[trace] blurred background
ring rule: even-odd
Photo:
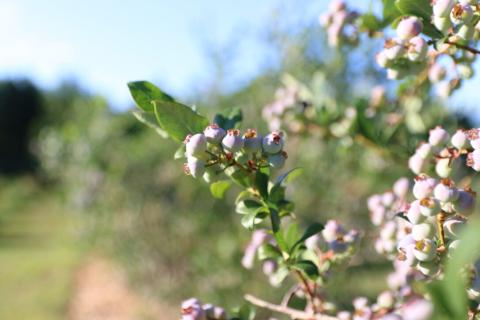
[[[375,53],[381,45],[381,39],[368,39],[362,46],[334,50],[327,47],[324,33],[318,25],[318,15],[329,5],[325,0],[201,1],[68,1],[0,0],[0,239],[0,319],[177,319],[180,300],[193,296],[225,306],[241,305],[243,293],[252,292],[267,299],[279,299],[281,290],[272,290],[261,270],[245,271],[240,264],[242,250],[249,240],[249,233],[242,228],[233,207],[234,191],[223,201],[212,199],[206,184],[183,175],[181,162],[172,159],[177,145],[160,137],[133,117],[130,111],[134,106],[125,83],[135,80],[149,80],[182,101],[194,105],[211,117],[218,111],[234,107],[242,108],[247,127],[268,128],[261,117],[263,107],[274,100],[275,91],[285,72],[306,83],[319,74],[326,80],[322,93],[341,104],[348,105],[351,97],[368,98],[373,85],[386,83],[385,74],[373,64]],[[336,218],[365,231],[362,251],[370,252],[373,229],[370,225],[365,200],[370,194],[388,189],[395,180],[406,173],[407,152],[384,159],[359,146],[298,136],[292,138],[295,148],[290,161],[305,168],[308,175],[290,191],[290,198],[297,203],[297,216],[304,222]],[[373,297],[385,287],[382,275],[390,271],[390,264],[373,253],[368,258],[354,260],[350,272],[332,281],[333,296],[346,306],[353,296],[361,294]],[[480,84],[479,77],[474,77],[447,101],[431,98],[426,102],[425,132],[419,132],[414,141],[404,141],[411,149],[438,117],[449,127],[476,125],[475,92]],[[354,8],[376,10],[370,1],[350,1]]]

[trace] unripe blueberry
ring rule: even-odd
[[[393,191],[396,196],[401,199],[404,199],[407,195],[409,190],[409,186],[410,186],[408,178],[403,177],[403,178],[398,179],[394,184],[393,187]]]
[[[451,218],[447,220],[446,220],[443,225],[444,230],[446,238],[453,239],[458,238],[465,225],[465,220],[457,218]]]
[[[219,144],[222,140],[226,134],[225,130],[217,125],[218,124],[211,124],[204,130],[204,134],[207,140],[207,142],[214,144]]]
[[[469,190],[459,190],[458,194],[458,198],[456,202],[455,203],[455,210],[460,214],[466,215],[470,215],[472,212],[475,206],[475,194],[473,191]]]
[[[425,220],[425,216],[421,214],[423,213],[421,211],[420,200],[414,200],[410,205],[408,209],[406,214],[408,219],[411,223],[415,225],[421,223]]]
[[[438,146],[442,145],[449,140],[449,135],[447,131],[441,127],[437,126],[429,131],[429,141],[430,145],[434,146]]]
[[[428,78],[432,83],[436,83],[442,81],[444,78],[445,80],[445,76],[447,73],[447,69],[446,71],[445,67],[438,63],[434,63],[428,70]]]
[[[421,261],[417,264],[416,269],[418,270],[423,274],[426,276],[432,276],[438,273],[439,269],[440,269],[438,264],[432,261],[424,262]]]
[[[409,301],[404,304],[402,308],[401,313],[403,320],[426,320],[431,319],[434,310],[433,306],[431,302],[427,300],[419,298],[415,298]]]
[[[445,33],[449,30],[452,25],[450,17],[447,17],[433,16],[433,23],[436,28],[443,33]]]
[[[449,202],[454,201],[458,199],[458,190],[452,184],[450,180],[446,179],[443,180],[437,184],[434,190],[434,197],[441,202]]]
[[[201,177],[204,175],[205,171],[205,164],[206,164],[204,160],[194,157],[191,156],[187,158],[187,164],[188,172],[192,177],[197,178]]]
[[[268,276],[273,274],[278,268],[278,267],[277,263],[273,260],[265,260],[262,266],[263,273]]]
[[[435,170],[438,176],[442,178],[448,178],[450,175],[452,170],[451,163],[450,164],[451,160],[448,158],[440,158],[439,160],[438,158],[435,168]]]
[[[383,208],[382,202],[382,198],[380,195],[376,194],[377,195],[370,196],[367,201],[367,205],[369,210],[372,211],[374,211],[378,209],[379,208]]]
[[[422,215],[426,217],[430,217],[435,215],[439,213],[441,209],[439,201],[436,199],[431,197],[429,198],[425,198],[419,201],[420,205],[420,211]]]
[[[426,165],[427,164],[425,159],[420,156],[419,154],[415,153],[414,155],[409,158],[408,165],[409,169],[414,173],[418,175],[422,173],[425,169]]]
[[[432,193],[437,183],[438,182],[434,179],[426,175],[421,175],[416,177],[412,192],[413,192],[414,197],[419,200],[429,197]]]
[[[387,59],[392,60],[398,59],[404,55],[406,51],[406,49],[401,40],[398,40],[390,39],[385,42],[384,51],[387,58]]]
[[[412,61],[421,61],[425,59],[427,54],[428,49],[428,45],[426,41],[422,38],[418,36],[413,38],[409,41],[408,58]]]
[[[416,242],[413,252],[416,259],[420,261],[429,261],[433,260],[436,255],[436,251],[437,247],[434,241],[430,239],[423,239],[421,240]]]
[[[205,135],[201,133],[199,133],[192,136],[192,135],[187,136],[184,142],[186,146],[186,155],[188,156],[201,157],[205,156],[205,152],[207,147],[207,141]]]
[[[378,208],[372,211],[370,211],[370,218],[372,223],[377,226],[381,225],[384,221],[385,219],[385,215],[386,211],[384,207],[378,207]]]
[[[388,221],[383,227],[380,232],[380,237],[383,239],[389,239],[394,237],[397,230],[397,224],[393,221]]]
[[[389,309],[393,307],[395,303],[395,298],[392,292],[388,291],[383,291],[377,298],[377,305],[381,308]]]
[[[350,312],[346,311],[341,311],[337,313],[337,316],[338,320],[351,320],[352,318],[352,316]]]
[[[348,249],[348,245],[341,239],[340,240],[336,240],[329,242],[328,243],[329,248],[335,253],[340,254],[338,253],[343,253]]]
[[[421,143],[417,149],[416,148],[416,153],[421,157],[424,159],[428,158],[432,153],[432,146],[428,143]]]
[[[431,238],[434,234],[434,231],[431,224],[427,223],[423,223],[419,224],[413,225],[412,230],[412,236],[414,240],[419,241],[423,239]]]
[[[368,307],[368,299],[365,297],[358,297],[357,299],[356,297],[354,301],[353,299],[353,305],[355,309],[355,310],[359,310],[364,309]]]
[[[452,144],[455,148],[460,149],[464,148],[466,144],[467,140],[467,135],[465,131],[466,130],[460,129],[458,130],[457,130],[455,134],[452,136],[451,141]]]
[[[473,11],[470,5],[466,4],[459,3],[455,4],[452,10],[450,15],[451,19],[455,24],[462,23],[462,22],[467,24],[472,20],[473,16]]]
[[[274,169],[280,169],[284,167],[286,159],[287,159],[287,153],[283,151],[276,154],[272,154],[268,155],[268,160],[267,158],[270,167],[271,167]]]
[[[434,16],[441,17],[449,17],[450,14],[455,3],[455,1],[453,0],[434,0],[432,4],[433,4],[433,12]]]
[[[407,17],[399,22],[399,23],[396,30],[397,32],[398,37],[403,40],[408,40],[420,34],[422,30],[423,26],[423,25],[420,19],[416,17]]]
[[[284,145],[283,132],[274,131],[269,134],[263,138],[262,143],[263,151],[266,153],[271,154],[275,154],[279,153],[282,149]]]
[[[244,139],[244,148],[245,152],[250,153],[255,153],[261,151],[262,145],[262,140],[261,136],[257,135],[256,131],[252,129],[248,129],[244,135],[243,137]]]
[[[397,246],[397,250],[399,251],[399,260],[404,261],[407,265],[412,266],[416,264],[417,260],[414,255],[414,250],[416,243],[416,242],[411,235],[412,234],[409,234],[400,239]]]
[[[227,133],[224,138],[223,137],[222,144],[223,148],[230,152],[234,153],[238,151],[243,147],[244,143],[244,141],[240,134],[239,130],[235,129],[232,129],[227,131]]]

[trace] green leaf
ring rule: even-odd
[[[400,13],[406,15],[413,15],[423,19],[423,33],[433,38],[440,38],[444,35],[432,25],[430,21],[432,14],[432,8],[430,0],[396,0],[395,4]]]
[[[383,27],[382,23],[374,14],[370,13],[367,13],[360,16],[360,26],[361,30],[372,31],[378,31]]]
[[[281,221],[278,212],[275,210],[270,210],[271,226],[272,224],[272,231],[276,234],[279,232],[280,228]]]
[[[259,247],[258,252],[257,250],[258,260],[275,259],[280,258],[282,257],[281,253],[278,248],[274,246],[271,244],[267,243]]]
[[[151,102],[154,100],[171,102],[175,101],[171,96],[165,93],[153,84],[147,81],[137,81],[133,82],[129,82],[128,85],[131,94],[138,107],[146,112],[154,113],[154,108]]]
[[[160,125],[172,138],[178,141],[183,141],[188,134],[195,134],[203,131],[208,124],[208,122],[206,118],[196,113],[189,107],[179,103],[159,100],[153,101],[155,114]]]
[[[226,130],[227,130],[237,127],[235,126],[243,120],[243,115],[241,109],[237,108],[233,108],[228,114],[219,114],[215,115],[213,122],[220,126],[222,128]]]
[[[267,198],[268,200],[268,187],[269,177],[265,174],[259,171],[257,171],[255,178],[255,185],[259,192],[262,198],[266,200]]]
[[[315,279],[319,277],[319,272],[317,267],[312,261],[306,260],[299,260],[291,267],[297,270],[301,271],[305,274],[311,279]]]
[[[154,114],[145,112],[140,110],[133,110],[132,113],[136,119],[140,121],[142,123],[155,130],[160,136],[164,138],[169,138],[168,133],[159,126],[155,116]]]
[[[249,187],[250,187],[251,180],[250,182],[250,176],[244,171],[236,167],[232,166],[230,166],[225,170],[225,174],[231,178],[236,184],[242,187],[248,188]]]
[[[384,24],[388,25],[389,24],[391,23],[401,14],[395,5],[395,0],[383,0],[383,16]]]
[[[223,180],[212,183],[210,186],[210,189],[212,196],[218,199],[223,199],[226,192],[231,186],[231,182],[229,181]]]
[[[239,308],[235,308],[237,309],[232,310],[233,316],[230,320],[254,320],[255,316],[255,309],[251,306],[248,304],[244,304]]]
[[[302,243],[309,238],[317,234],[323,230],[324,228],[324,226],[322,224],[318,223],[313,223],[307,228],[301,238],[291,247],[290,252],[292,252],[295,248],[297,246]]]
[[[466,285],[465,278],[462,271],[464,267],[476,261],[480,256],[480,234],[478,231],[480,228],[480,219],[470,220],[467,229],[461,234],[461,245],[453,252],[452,257],[448,259],[445,269],[445,276],[443,280],[431,283],[428,288],[432,296],[435,306],[435,311],[440,314],[449,319],[456,320],[464,319],[467,312],[468,301],[465,289]]]
[[[284,236],[285,242],[287,246],[287,251],[290,252],[292,247],[296,242],[300,235],[299,230],[298,224],[296,223],[291,223],[286,229],[284,232]]]
[[[185,148],[185,144],[182,143],[178,149],[176,151],[174,155],[174,159],[178,159],[185,158],[185,152],[186,152]]]
[[[295,168],[283,174],[277,178],[276,184],[280,185],[281,184],[285,182],[285,183],[289,183],[293,181],[297,178],[303,174],[304,170],[303,168]]]

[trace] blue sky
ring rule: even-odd
[[[202,90],[212,79],[214,69],[206,51],[217,51],[233,42],[236,50],[233,55],[229,72],[230,83],[239,85],[260,72],[270,57],[262,44],[260,31],[265,27],[275,8],[285,4],[301,6],[299,11],[305,14],[304,20],[312,21],[327,4],[328,0],[253,0],[231,1],[209,0],[144,0],[140,1],[126,0],[87,0],[79,1],[57,0],[42,1],[36,0],[0,0],[0,37],[2,44],[0,51],[0,78],[29,77],[42,87],[51,88],[64,79],[74,78],[90,92],[103,94],[111,101],[115,109],[124,109],[132,104],[125,85],[128,81],[142,79],[151,80],[176,96],[189,96],[193,90]],[[477,76],[453,100],[455,104],[472,100],[480,83]],[[360,1],[349,1],[358,6]]]

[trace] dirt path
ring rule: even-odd
[[[177,309],[173,307],[164,306],[157,302],[147,301],[147,299],[132,291],[128,286],[124,273],[116,266],[104,259],[94,256],[89,259],[79,271],[77,275],[75,287],[69,310],[69,320],[133,320],[142,319],[173,320],[179,318]]]

